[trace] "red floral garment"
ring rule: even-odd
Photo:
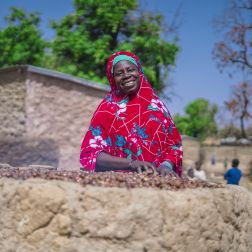
[[[86,171],[95,171],[97,155],[102,151],[114,156],[127,158],[131,160],[138,160],[151,162],[157,167],[165,161],[172,161],[175,165],[175,170],[177,174],[181,175],[182,171],[182,157],[183,153],[182,149],[181,136],[176,128],[168,110],[161,100],[156,95],[144,75],[138,59],[134,54],[127,52],[117,52],[110,57],[107,66],[107,77],[111,86],[111,90],[100,104],[94,114],[89,128],[81,145],[80,162]],[[133,97],[118,97],[116,94],[116,85],[111,72],[113,59],[120,54],[127,55],[135,59],[138,65],[138,69],[140,74],[140,87],[138,93]]]

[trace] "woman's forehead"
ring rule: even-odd
[[[137,69],[137,66],[131,62],[127,60],[122,60],[118,62],[117,62],[114,67],[114,69],[115,71],[121,69],[129,67],[133,67]]]

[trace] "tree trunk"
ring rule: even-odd
[[[242,115],[240,118],[241,133],[241,134],[243,138],[247,138],[246,133],[244,127],[244,118]]]

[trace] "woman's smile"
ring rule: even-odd
[[[136,86],[135,80],[130,80],[132,81],[129,81],[125,83],[122,84],[123,87],[129,88],[134,86],[135,84]]]

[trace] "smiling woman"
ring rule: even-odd
[[[111,86],[111,90],[100,104],[93,116],[89,129],[82,143],[80,155],[80,161],[84,169],[88,171],[116,171],[141,172],[146,171],[150,173],[157,172],[162,175],[171,174],[177,176],[182,174],[182,151],[181,138],[174,124],[169,112],[163,103],[154,92],[143,73],[142,68],[137,57],[133,54],[129,52],[117,52],[110,57],[107,66],[107,77]]]

